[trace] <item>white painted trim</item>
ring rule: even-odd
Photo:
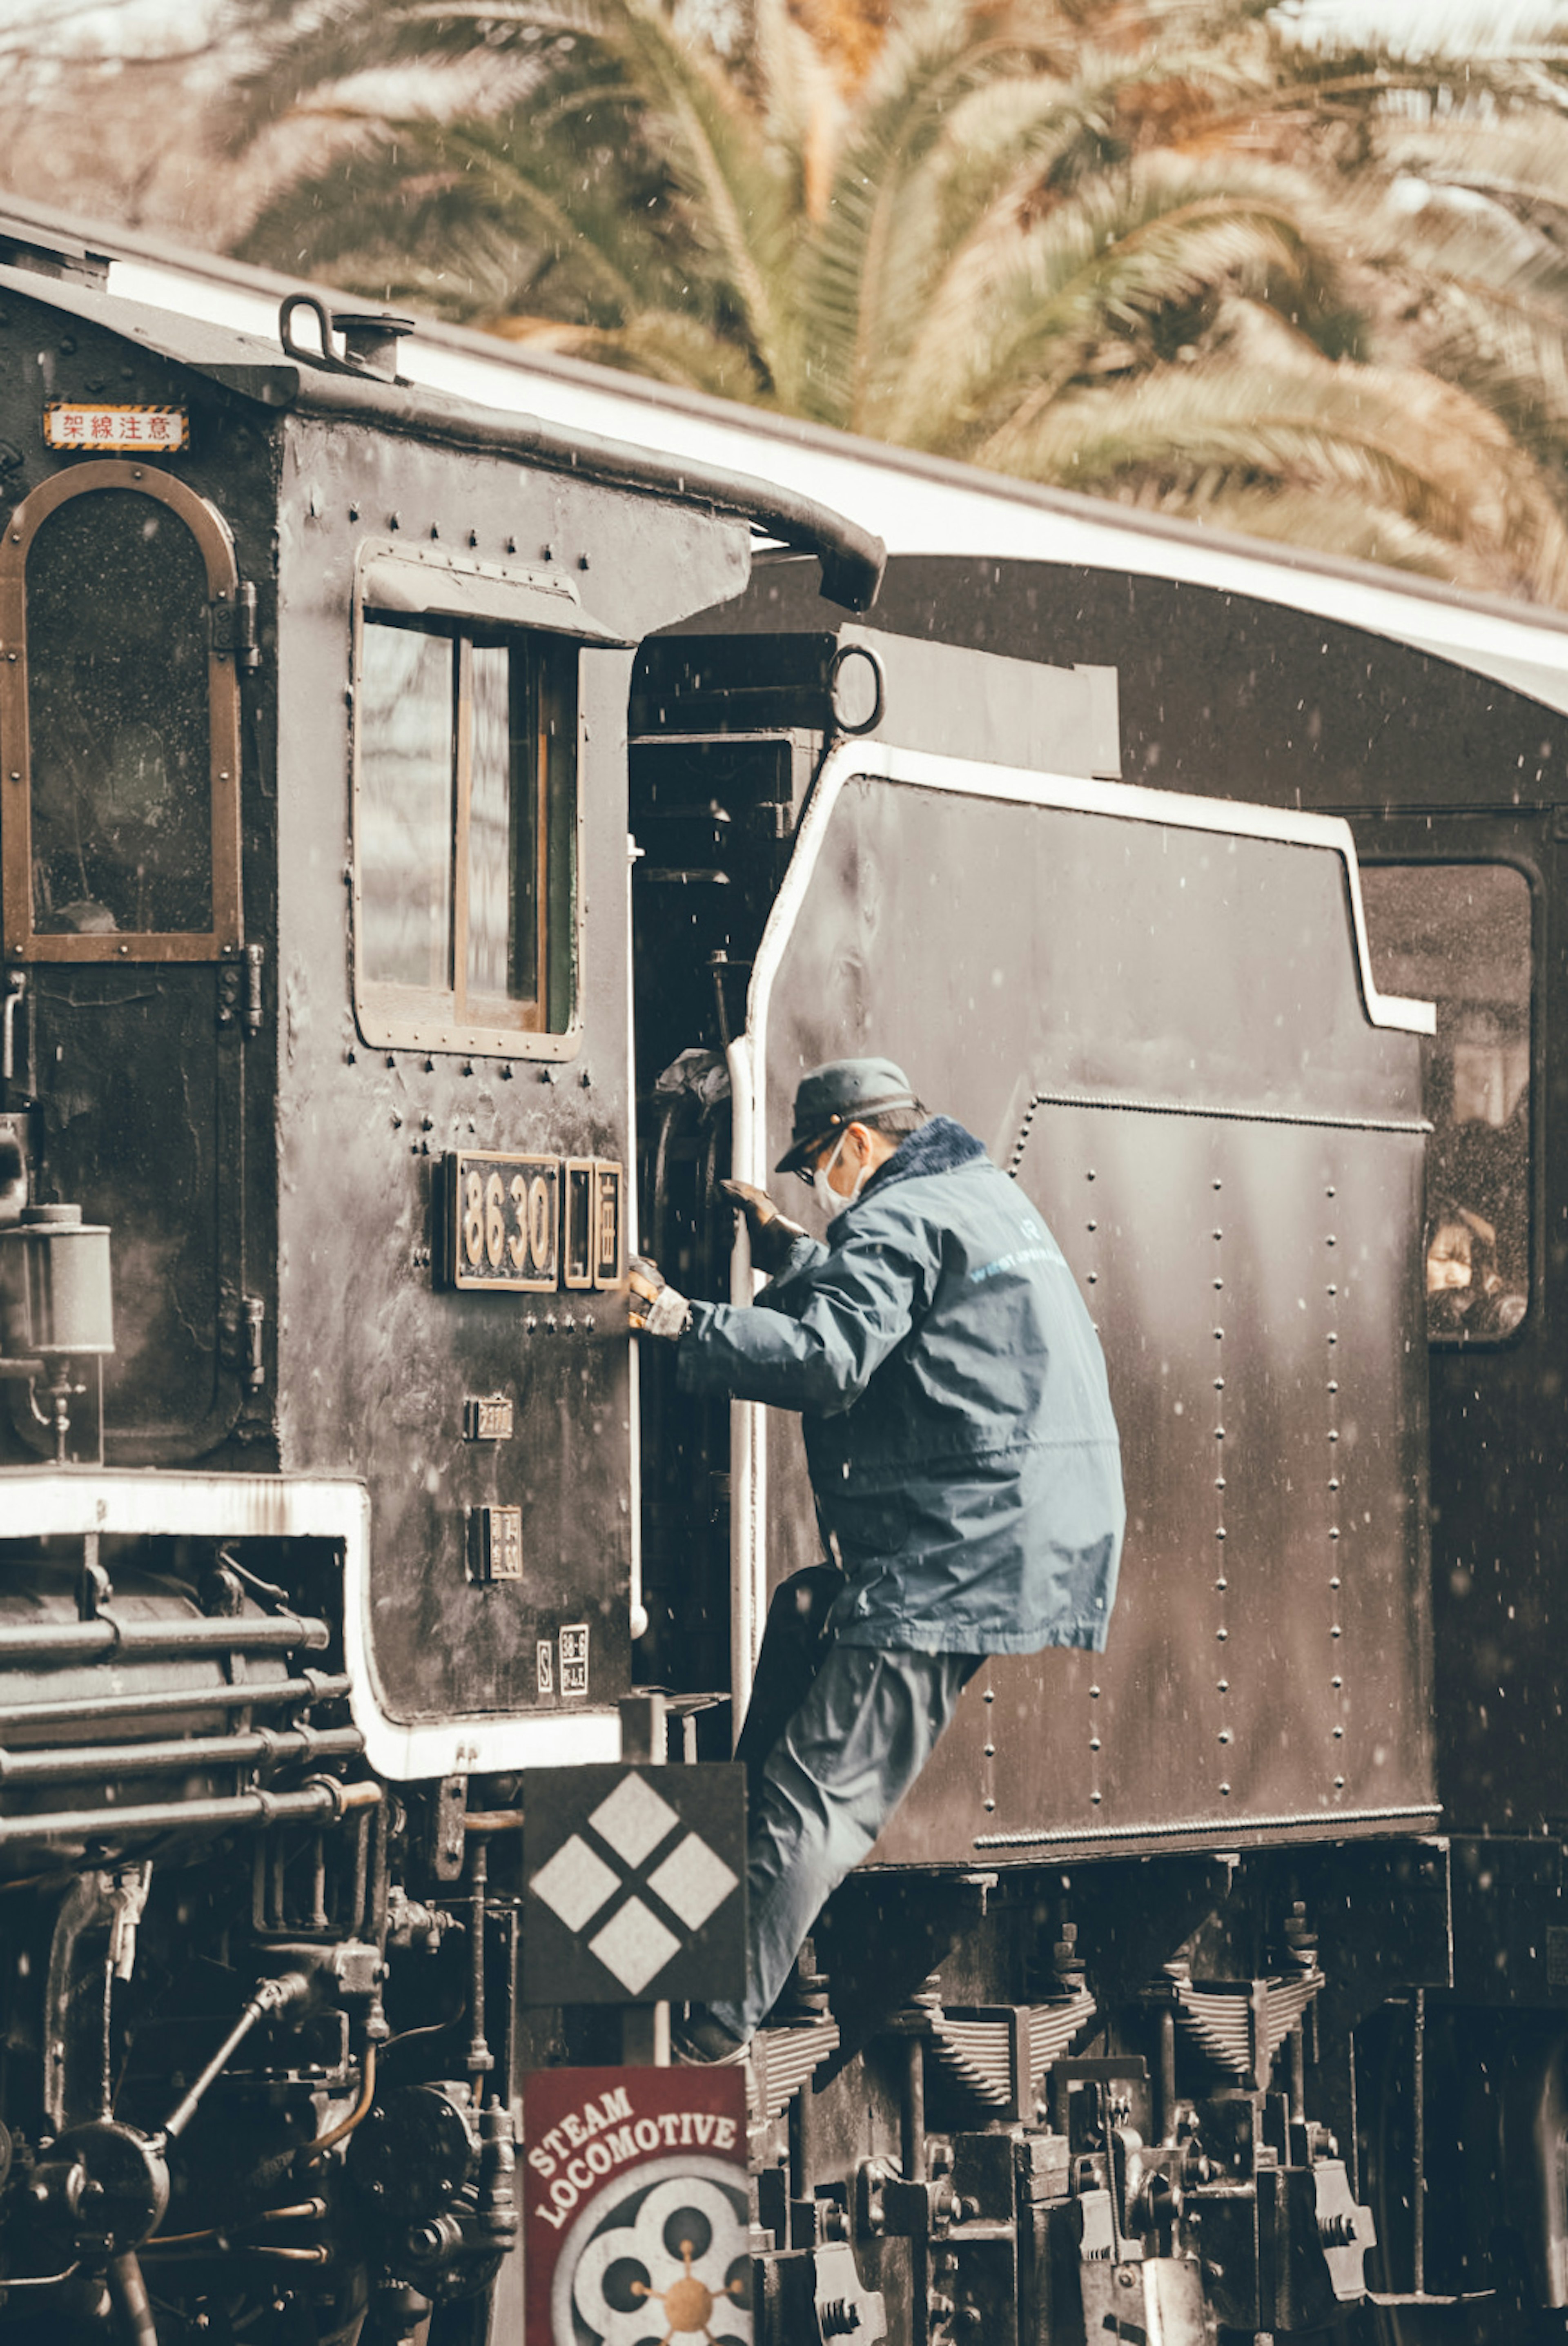
[[[730,1661],[733,1736],[738,1738],[750,1696],[767,1609],[767,1420],[763,1407],[734,1401],[730,1405]],[[757,1058],[749,1033],[732,1040],[727,1050],[732,1107],[732,1178],[766,1187],[766,1172],[756,1170],[758,1125],[756,1079]],[[757,1290],[745,1218],[739,1217],[731,1257],[730,1290],[732,1303],[749,1304]]]
[[[341,1544],[345,1666],[351,1680],[351,1713],[365,1739],[365,1756],[374,1771],[392,1781],[409,1781],[473,1771],[500,1771],[619,1760],[622,1742],[618,1712],[576,1710],[526,1717],[484,1714],[410,1726],[393,1719],[382,1709],[370,1646],[370,1500],[363,1484],[344,1480],[46,1468],[19,1470],[4,1477],[4,1535],[9,1539],[107,1533],[140,1536],[179,1535],[223,1539],[316,1537]]]
[[[629,831],[626,838],[626,1147],[622,1187],[623,1252],[626,1261],[639,1252],[637,1087],[636,1058],[637,1027],[635,997],[635,960],[633,947],[633,873],[642,852]],[[628,1398],[629,1538],[628,1627],[633,1645],[647,1633],[648,1618],[644,1595],[639,1345],[634,1341],[628,1344]]]

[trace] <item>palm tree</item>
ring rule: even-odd
[[[745,46],[729,57],[646,0],[323,0],[303,22],[287,0],[266,0],[283,29],[247,87],[241,135],[314,116],[331,151],[261,212],[243,250],[564,351],[993,467],[1539,598],[1568,601],[1565,206],[1545,191],[1568,185],[1561,59],[1547,45],[1480,66],[1305,47],[1257,0],[906,0],[890,18],[875,0],[749,0]]]

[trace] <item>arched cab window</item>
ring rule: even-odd
[[[1382,990],[1434,1001],[1437,1034],[1425,1051],[1425,1107],[1433,1128],[1428,1145],[1424,1269],[1429,1338],[1438,1346],[1504,1342],[1525,1322],[1530,1310],[1532,1109],[1532,891],[1524,872],[1509,863],[1431,862],[1362,865],[1361,877],[1374,976]]]
[[[561,1058],[576,1049],[578,930],[578,666],[582,645],[613,640],[585,617],[569,581],[396,547],[362,553],[356,605],[354,764],[354,967],[356,1017],[367,1042]]]
[[[232,655],[219,645],[239,594],[232,541],[219,515],[182,482],[151,467],[106,460],[83,464],[44,483],[13,514],[0,550],[0,849],[6,953],[31,961],[204,961],[238,950],[241,941],[238,691]]]

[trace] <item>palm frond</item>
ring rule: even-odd
[[[1466,549],[1386,508],[1369,508],[1359,493],[1316,484],[1309,488],[1242,481],[1223,471],[1204,471],[1183,482],[1116,491],[1116,501],[1153,514],[1253,536],[1341,558],[1380,563],[1477,591],[1506,591],[1495,564],[1471,559]]]
[[[659,382],[748,403],[766,403],[766,387],[748,356],[730,342],[679,311],[642,311],[626,326],[609,329],[568,324],[549,319],[495,315],[482,321],[488,330],[507,340],[621,369]]]
[[[1237,172],[1227,182],[1163,158],[1158,167],[1097,182],[1072,202],[1057,206],[1020,240],[993,219],[957,258],[930,302],[931,331],[907,375],[893,422],[900,435],[930,446],[933,437],[983,441],[1006,420],[1020,427],[1078,378],[1145,365],[1160,356],[1156,323],[1171,321],[1184,347],[1226,292],[1246,290],[1288,309],[1293,296],[1333,269],[1332,246],[1318,239],[1306,185],[1278,174]]]
[[[953,113],[972,92],[1033,67],[1036,60],[1006,32],[976,39],[965,15],[944,0],[934,0],[891,40],[853,131],[842,148],[827,210],[802,272],[801,300],[811,322],[810,411],[860,429],[875,403],[874,378],[898,367],[919,314],[921,282],[927,274],[940,183],[922,171]]]
[[[533,64],[546,56],[551,43],[595,38],[605,27],[597,0],[540,0],[537,5],[430,7],[425,0],[315,0],[283,15],[280,28],[262,42],[257,62],[235,82],[229,111],[229,143],[237,149],[250,143],[264,130],[324,91],[340,88],[359,76],[413,66],[471,66],[476,58]]]
[[[982,457],[997,468],[1103,491],[1165,487],[1203,478],[1255,487],[1259,484],[1360,497],[1369,513],[1388,513],[1459,551],[1464,547],[1508,574],[1511,590],[1536,599],[1559,599],[1568,586],[1568,533],[1545,482],[1492,416],[1460,392],[1410,370],[1328,365],[1314,356],[1291,376],[1222,365],[1166,368],[1134,383],[1074,393],[1020,426],[993,434]]]

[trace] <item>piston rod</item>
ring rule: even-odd
[[[311,1984],[304,1974],[296,1972],[263,1982],[245,2007],[233,2027],[168,2116],[161,2131],[161,2141],[167,2145],[183,2133],[204,2096],[239,2045],[261,2019],[281,2013],[308,1996]]]

